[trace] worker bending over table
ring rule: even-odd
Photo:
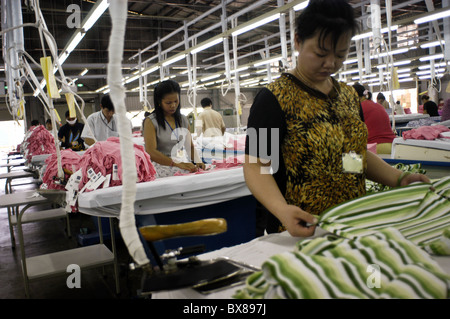
[[[143,133],[145,144],[145,149],[149,153],[159,177],[171,176],[178,172],[186,173],[195,172],[200,168],[204,170],[205,166],[198,156],[195,149],[189,129],[189,123],[187,118],[179,112],[181,108],[180,99],[181,88],[177,82],[172,80],[168,80],[160,83],[154,88],[154,110],[149,116],[144,119],[143,126],[144,130]]]
[[[267,225],[267,232],[287,230],[291,235],[304,237],[313,235],[317,221],[314,215],[319,215],[325,210],[338,204],[365,195],[365,178],[393,187],[418,182],[431,182],[426,176],[421,174],[406,174],[392,167],[372,152],[367,152],[367,140],[368,134],[358,96],[352,87],[334,80],[331,76],[340,69],[348,54],[352,36],[356,34],[357,26],[352,7],[344,0],[312,0],[296,20],[295,48],[298,53],[296,67],[280,77],[259,92],[252,105],[248,121],[244,175],[248,187],[258,201],[269,211]]]

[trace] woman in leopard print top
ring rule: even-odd
[[[316,227],[307,225],[317,223],[313,215],[319,215],[325,210],[345,201],[364,195],[366,178],[391,186],[406,185],[415,181],[431,182],[425,175],[413,174],[400,179],[402,172],[390,166],[374,154],[367,151],[367,131],[357,93],[352,87],[334,80],[331,76],[340,69],[348,53],[351,39],[357,29],[352,7],[344,0],[312,0],[297,20],[295,43],[295,48],[299,53],[296,67],[283,75],[258,93],[251,108],[247,127],[246,159],[244,165],[244,175],[249,188],[260,204],[270,212],[267,232],[285,229],[293,236],[311,236]],[[362,159],[358,173],[343,170],[345,154],[355,154]],[[273,175],[266,172],[270,165]]]

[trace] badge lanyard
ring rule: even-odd
[[[176,119],[175,122],[175,130],[173,129],[166,119],[165,120],[165,121],[172,131],[175,136],[176,136],[177,140],[178,143],[179,141],[179,136],[176,131],[178,128]],[[177,150],[177,157],[179,158],[183,158],[185,157],[184,148],[185,148],[183,144],[182,148]]]

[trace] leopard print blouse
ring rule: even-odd
[[[361,117],[359,100],[355,90],[351,87],[333,80],[334,89],[329,96],[308,87],[291,74],[284,73],[280,78],[268,85],[265,94],[273,95],[278,105],[272,105],[267,97],[256,97],[250,114],[248,127],[270,126],[270,120],[258,120],[262,114],[257,115],[258,109],[258,104],[267,104],[259,110],[271,110],[275,108],[281,108],[280,115],[284,117],[284,133],[280,139],[280,150],[284,163],[284,174],[285,187],[279,185],[281,190],[285,192],[286,201],[290,204],[295,205],[312,214],[319,215],[325,210],[345,201],[358,197],[365,194],[366,150],[368,131]],[[343,173],[342,155],[351,151],[363,156],[363,174]],[[275,117],[267,113],[265,116]],[[258,121],[265,124],[257,124]]]

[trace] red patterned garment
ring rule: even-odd
[[[91,167],[95,173],[100,173],[104,176],[111,174],[110,186],[115,186],[122,185],[122,163],[120,151],[120,139],[117,137],[111,137],[104,141],[98,141],[84,153],[80,161],[80,168],[82,171],[83,176],[79,186],[80,191],[89,180],[88,171]],[[134,148],[136,161],[137,179],[137,183],[151,181],[156,178],[156,172],[149,155],[142,145],[134,144]],[[117,174],[113,174],[113,165],[117,163]]]
[[[45,172],[42,177],[43,184],[46,184],[48,189],[56,189],[63,190],[65,189],[64,185],[56,183],[54,178],[58,176],[58,169],[57,156],[55,152],[45,160],[46,165]],[[61,150],[61,161],[62,167],[65,172],[65,180],[67,181],[71,174],[77,171],[80,167],[81,156],[77,153],[70,149]]]
[[[406,139],[429,140],[434,140],[438,138],[447,138],[441,134],[441,133],[450,131],[446,126],[440,125],[434,125],[432,126],[424,126],[404,132],[403,133],[402,137],[406,140]]]
[[[21,146],[21,150],[24,152],[24,158],[30,163],[33,156],[47,154],[53,154],[56,152],[56,148],[54,138],[50,131],[49,131],[42,125],[37,126],[32,126],[26,135],[24,141]]]

